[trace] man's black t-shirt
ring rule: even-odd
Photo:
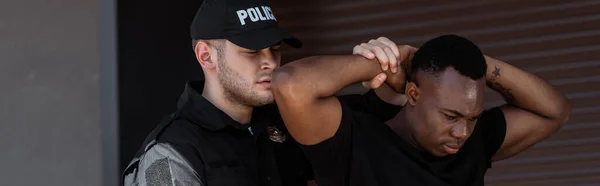
[[[484,175],[491,166],[491,157],[500,147],[504,139],[506,131],[506,124],[503,112],[499,107],[486,110],[478,121],[472,134],[457,154],[450,155],[439,158],[427,153],[416,149],[405,141],[381,121],[369,114],[352,109],[344,101],[340,101],[342,106],[342,118],[341,123],[336,133],[333,137],[318,144],[303,147],[306,154],[313,166],[316,181],[319,186],[354,186],[429,185],[452,185],[461,186],[484,185]]]

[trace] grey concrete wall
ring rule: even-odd
[[[75,1],[57,0],[8,0],[0,2],[0,153],[0,185],[14,186],[27,185],[84,185],[88,186],[103,185],[103,180],[114,178],[110,176],[103,179],[102,133],[111,132],[102,130],[100,106],[101,98],[100,91],[101,79],[100,56],[100,0],[79,0]],[[111,43],[103,42],[105,48]],[[117,147],[105,147],[110,150]],[[105,26],[111,24],[105,21]]]

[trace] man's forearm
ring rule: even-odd
[[[565,96],[556,90],[548,83],[542,79],[532,74],[496,59],[486,56],[487,68],[486,81],[488,86],[500,93],[504,97],[508,104],[524,109],[546,118],[556,120],[566,120],[570,112],[570,107]]]
[[[364,81],[369,80],[382,72],[380,65],[374,59],[370,60],[361,56],[353,55],[329,55],[325,56],[316,56],[300,59],[280,67],[275,73],[273,83],[276,87],[279,79],[286,79],[287,84],[295,85],[286,87],[300,87],[292,92],[298,93],[302,92],[319,98],[332,96],[341,89],[352,84]],[[388,76],[390,75],[388,71]]]

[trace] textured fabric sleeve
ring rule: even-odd
[[[352,115],[353,112],[343,103],[341,103],[342,109],[342,118],[338,129],[333,137],[314,145],[306,145],[302,147],[308,159],[312,165],[316,182],[320,185],[347,185],[350,178],[348,177],[351,165],[352,129],[354,122]]]
[[[185,185],[196,186],[205,186],[202,181],[200,175],[204,175],[195,171],[194,171],[181,154],[180,154],[172,147],[166,143],[158,143],[148,150],[140,160],[136,177],[136,179],[139,185],[150,186],[181,186]]]
[[[339,102],[344,102],[349,108],[355,111],[364,112],[372,115],[384,122],[390,120],[397,115],[397,114],[403,107],[398,105],[394,105],[386,102],[380,98],[375,92],[375,91],[371,89],[367,92],[361,95],[348,95],[338,96]]]
[[[506,133],[506,122],[504,114],[500,107],[494,107],[484,112],[479,120],[477,125],[482,125],[483,133],[483,138],[485,146],[485,151],[486,159],[488,162],[488,167],[491,167],[491,161],[492,157],[500,148],[504,141]]]

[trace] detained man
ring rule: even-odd
[[[384,123],[371,114],[355,110],[344,101],[333,96],[339,89],[353,83],[366,80],[379,72],[379,67],[372,62],[359,56],[321,56],[297,60],[277,70],[273,80],[273,93],[284,121],[291,135],[301,144],[314,169],[316,182],[320,186],[360,185],[381,186],[404,185],[454,185],[459,186],[484,185],[484,175],[493,162],[509,158],[543,140],[555,132],[568,120],[571,110],[565,96],[539,77],[501,61],[484,55],[474,43],[465,38],[455,35],[444,35],[430,40],[417,49],[410,46],[399,47],[403,81],[391,85],[395,90],[406,95],[407,101],[404,107],[392,121]],[[486,86],[503,95],[506,104],[484,110],[484,94]],[[390,51],[388,44],[373,41],[355,47],[355,53],[362,54]]]

